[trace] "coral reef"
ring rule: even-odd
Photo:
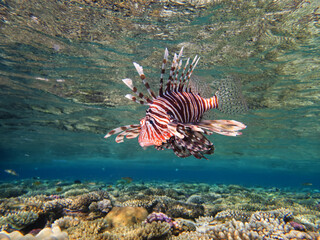
[[[30,191],[19,197],[4,198],[0,199],[0,213],[1,239],[14,239],[13,234],[21,239],[24,235],[34,240],[40,234],[52,234],[59,232],[60,239],[123,239],[127,240],[152,239],[211,239],[215,240],[228,239],[248,240],[273,239],[320,239],[320,213],[317,205],[320,200],[320,195],[317,191],[311,192],[265,189],[261,188],[250,188],[234,185],[219,185],[176,183],[159,182],[155,183],[118,183],[112,187],[101,183],[90,184],[85,191],[83,183],[75,184],[71,182],[59,183],[63,188],[59,195],[53,194],[51,189],[57,186],[47,182],[47,189],[43,188],[42,194],[38,195]],[[72,191],[78,188],[82,191]],[[68,194],[71,192],[79,194]]]
[[[220,220],[218,221],[205,222],[203,221],[197,228],[197,233],[183,233],[176,239],[181,239],[185,238],[190,239],[199,239],[200,237],[204,239],[276,239],[316,239],[320,238],[320,235],[315,232],[306,233],[305,228],[301,225],[297,226],[297,223],[292,224],[292,222],[287,223],[285,220],[288,214],[291,214],[289,210],[285,209],[279,209],[266,212],[257,212],[253,213],[248,221],[238,221],[231,217],[231,219],[223,223],[219,222],[223,218],[219,217],[215,219]],[[224,214],[229,219],[231,214]]]

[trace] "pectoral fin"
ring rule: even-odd
[[[197,123],[186,124],[186,126],[190,127],[193,131],[197,131],[204,132],[209,135],[213,133],[214,132],[222,135],[231,136],[235,136],[243,134],[239,131],[245,129],[246,127],[247,126],[242,123],[234,120],[203,120]]]

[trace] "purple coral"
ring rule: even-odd
[[[178,224],[165,214],[160,212],[156,213],[157,212],[154,212],[148,215],[146,220],[145,223],[151,223],[157,221],[161,222],[165,222],[169,223],[170,227],[177,229],[179,227]]]
[[[299,223],[292,221],[289,222],[292,227],[296,230],[301,231],[306,231],[306,230],[305,226]]]
[[[59,195],[51,195],[48,197],[50,200],[59,199],[63,198]]]

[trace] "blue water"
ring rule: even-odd
[[[319,191],[320,185],[320,181],[317,173],[310,174],[309,172],[293,171],[283,170],[247,168],[236,168],[216,166],[214,162],[204,163],[203,166],[184,166],[178,162],[170,165],[164,164],[156,166],[152,164],[138,164],[105,161],[106,162],[96,161],[84,161],[81,163],[75,161],[59,160],[54,160],[49,163],[43,164],[37,164],[35,163],[26,165],[20,164],[0,164],[2,169],[6,168],[13,169],[20,173],[19,177],[7,175],[2,175],[0,180],[5,181],[13,181],[26,178],[27,179],[33,178],[46,179],[62,179],[72,181],[79,179],[82,181],[102,181],[106,183],[113,184],[123,177],[130,177],[136,182],[165,181],[195,183],[224,184],[236,184],[249,187],[261,187],[270,188],[274,187],[283,188],[287,188],[297,191]],[[304,186],[305,183],[312,183],[312,186]]]
[[[316,1],[305,4],[296,5],[291,2],[274,4],[267,1],[260,4],[239,1],[236,5],[225,2],[202,6],[168,4],[170,10],[161,3],[146,7],[145,11],[114,12],[108,8],[83,4],[69,4],[66,9],[69,19],[59,13],[53,14],[62,2],[39,5],[34,10],[31,3],[23,3],[19,8],[13,0],[0,4],[4,10],[1,16],[0,75],[1,84],[0,111],[0,181],[29,178],[83,180],[113,182],[123,177],[131,177],[136,181],[149,181],[206,182],[216,184],[238,184],[247,186],[286,187],[316,191],[320,190],[320,142],[319,111],[320,107],[319,24]],[[157,89],[160,69],[164,48],[169,48],[171,58],[183,45],[186,57],[198,54],[201,59],[195,72],[202,80],[205,88],[215,89],[214,83],[229,76],[241,80],[243,94],[250,109],[247,113],[230,116],[216,111],[207,117],[217,119],[235,119],[248,125],[242,136],[234,138],[214,134],[208,138],[215,144],[215,153],[206,160],[191,157],[184,159],[176,157],[170,150],[160,152],[152,148],[142,149],[134,138],[117,145],[112,137],[106,140],[102,137],[113,128],[129,124],[137,124],[145,113],[145,107],[134,104],[123,96],[131,91],[120,80],[127,77],[139,80],[132,64],[133,60],[142,65],[153,89]],[[5,174],[4,169],[14,169],[20,176]],[[185,9],[189,9],[186,16],[180,15]],[[303,183],[313,183],[304,187]],[[84,11],[81,16],[80,8]]]

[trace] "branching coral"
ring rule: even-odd
[[[77,196],[89,193],[89,191],[90,190],[86,189],[73,188],[67,191],[62,195],[65,197],[70,197]]]
[[[38,218],[39,217],[38,214],[31,211],[30,212],[24,211],[20,211],[15,213],[10,213],[0,218],[0,225],[5,226],[10,226],[11,228],[19,230],[35,222]]]
[[[168,205],[170,206],[166,212],[166,214],[175,218],[178,217],[189,219],[194,219],[200,216],[203,216],[204,214],[204,208],[202,205],[196,204],[189,204],[182,202],[177,201]]]
[[[56,227],[57,226],[61,228],[62,229],[67,229],[71,227],[74,227],[80,224],[80,220],[77,218],[69,216],[65,216],[65,217],[60,218],[53,222],[52,227]]]
[[[86,194],[81,195],[76,197],[77,198],[72,199],[72,201],[68,208],[72,210],[83,211],[88,211],[88,208],[91,203],[94,202],[100,201],[104,199],[108,199],[109,197],[109,196],[106,192],[102,191],[98,192],[93,192]]]
[[[224,220],[225,222],[214,221],[210,223],[200,225],[196,230],[200,233],[209,236],[213,239],[274,239],[289,239],[295,236],[295,239],[313,239],[316,235],[320,237],[319,234],[312,232],[306,233],[303,228],[303,231],[297,231],[291,223],[285,221],[293,218],[292,213],[287,209],[278,209],[273,211],[261,212],[254,212],[251,216],[248,221],[238,221],[233,218],[229,220],[229,215],[225,218],[221,218],[221,216],[216,217],[215,220]],[[239,213],[235,214],[239,216]]]
[[[154,196],[152,197],[148,197],[145,199],[140,200],[136,199],[123,202],[123,203],[117,201],[116,205],[121,206],[142,206],[146,208],[150,212],[162,212],[174,218],[179,217],[191,219],[194,219],[204,214],[204,208],[201,204],[186,203],[182,201],[178,201],[172,198],[164,196]]]
[[[158,239],[167,240],[171,239],[172,234],[170,225],[166,222],[153,222],[148,224],[142,223],[134,226],[128,227],[124,227],[117,229],[116,229],[112,232],[106,232],[102,235],[109,237],[106,239],[111,239],[132,240],[147,240]]]
[[[224,221],[233,219],[238,220],[244,222],[248,220],[250,216],[250,214],[246,212],[242,211],[234,210],[224,210],[226,211],[222,211],[216,214],[215,219],[216,220],[220,221]]]
[[[103,219],[99,219],[92,221],[82,221],[77,225],[73,227],[69,227],[69,228],[65,230],[67,231],[71,239],[104,239],[99,237],[101,237],[101,235],[108,226],[108,224],[106,220],[102,218]]]
[[[38,195],[38,196],[23,198],[25,197],[19,197],[7,199],[2,199],[0,202],[0,215],[6,215],[4,214],[14,213],[18,211],[32,211],[39,214],[43,212],[42,207],[45,201],[46,201],[46,197],[43,195]]]
[[[171,236],[170,227],[171,229],[170,224],[169,224],[165,222],[152,222],[152,223],[144,225],[132,231],[128,232],[124,238],[125,240],[129,240],[156,239],[168,239],[169,236]]]
[[[11,231],[19,228],[21,232],[13,231],[21,237],[30,231],[29,237],[40,229],[51,225],[51,231],[57,227],[68,232],[70,239],[122,240],[159,239],[199,239],[203,240],[210,239],[214,240],[231,239],[243,240],[300,239],[320,239],[319,232],[320,227],[319,213],[312,204],[320,202],[320,194],[312,194],[314,201],[305,201],[307,195],[281,192],[264,192],[260,189],[257,190],[235,186],[229,187],[223,185],[215,186],[196,184],[148,184],[135,186],[133,182],[130,186],[110,188],[106,191],[98,191],[88,192],[66,198],[64,194],[58,195],[43,195],[14,197],[9,199],[0,199],[0,225],[2,230]],[[143,214],[139,218],[137,209],[143,209]],[[125,220],[129,223],[122,225],[115,222],[121,222]],[[7,233],[1,234],[7,238]],[[117,220],[118,214],[122,216]],[[65,185],[63,189],[69,189]],[[150,213],[146,222],[144,221]],[[265,204],[268,200],[270,204]]]
[[[155,198],[148,198],[150,197],[143,199],[133,199],[122,202],[116,202],[116,204],[115,205],[119,207],[125,206],[136,207],[142,207],[147,209],[149,213],[153,208],[158,202],[159,201]]]
[[[71,205],[72,201],[71,199],[57,199],[49,201],[45,203],[44,203],[43,207],[43,211],[45,212],[49,212],[56,211],[54,212],[62,211],[64,207],[65,208],[69,207]]]
[[[93,212],[94,211],[98,210],[102,212],[108,212],[112,207],[111,201],[108,199],[109,195],[103,191],[94,192],[85,194],[70,198],[60,198],[48,201],[44,203],[42,208],[45,213],[49,212],[53,212],[57,213],[62,212],[66,215],[81,215],[82,213],[86,213],[90,211],[89,206],[93,204],[91,208]]]

